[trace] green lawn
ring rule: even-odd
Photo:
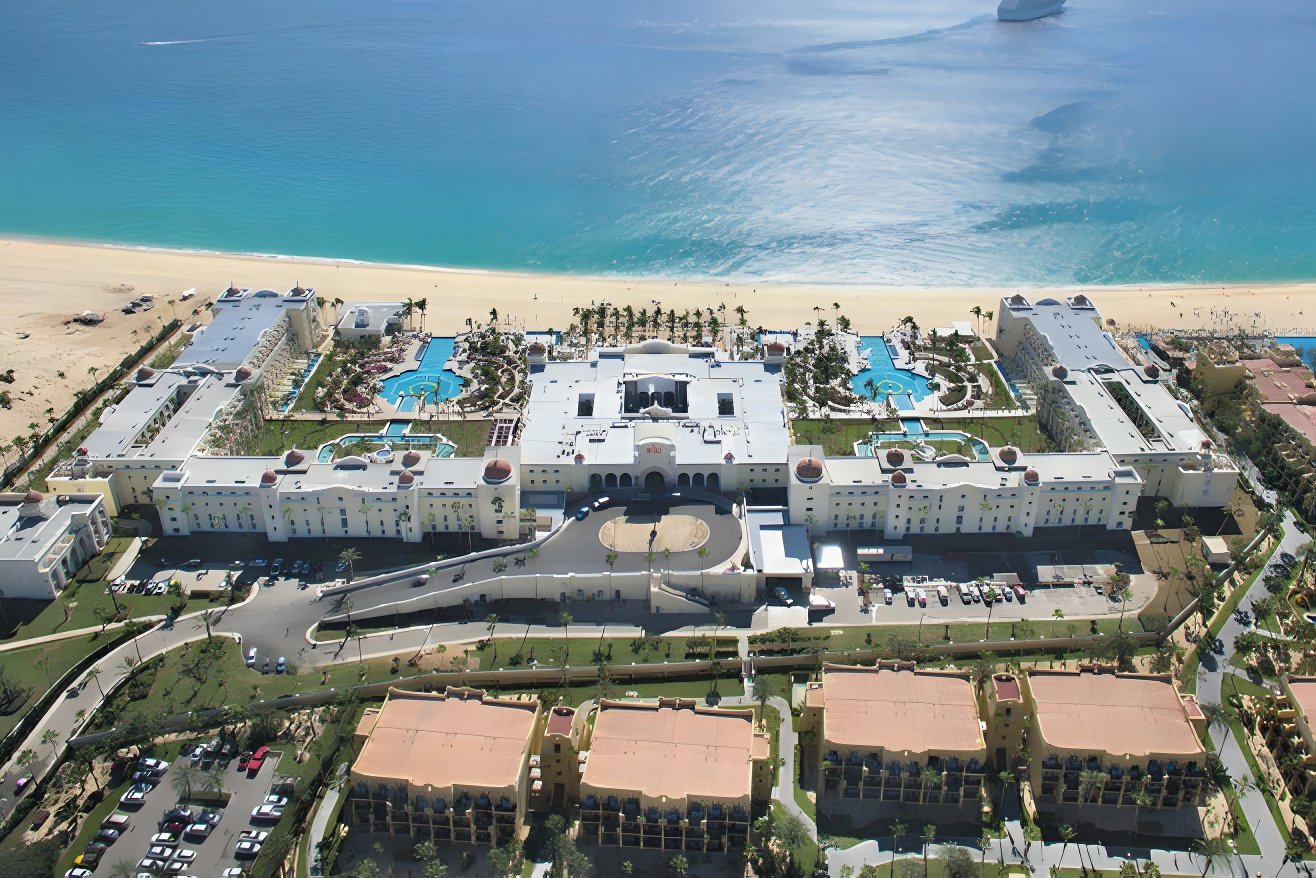
[[[645,699],[656,699],[660,697],[697,699],[705,702],[713,689],[711,677],[705,676],[695,678],[678,677],[658,682],[613,681],[607,697],[618,698],[634,697]],[[575,707],[600,696],[599,687],[594,683],[578,683],[560,691],[566,704]],[[733,696],[742,694],[738,675],[728,674],[719,678],[717,685],[718,694],[722,696]],[[536,687],[505,690],[513,694],[552,691],[552,687]]]
[[[921,626],[911,625],[846,626],[827,630],[825,625],[815,625],[804,633],[812,635],[827,634],[826,649],[840,651],[870,648],[885,648],[893,637],[907,643],[941,644],[950,641],[957,643],[981,641],[988,629],[985,623],[926,623]],[[1074,637],[1091,635],[1091,620],[1063,620],[1048,619],[1029,621],[1033,636],[1069,637],[1072,625]],[[990,623],[990,640],[1009,642],[1011,637],[1022,640],[1029,632],[1021,622],[1000,621]],[[1112,634],[1118,629],[1119,618],[1103,618],[1096,620],[1098,634]],[[1129,615],[1125,620],[1126,630],[1136,632],[1140,630],[1136,617]],[[756,645],[751,643],[750,648],[755,649]]]
[[[35,618],[21,624],[8,640],[33,638],[55,633],[100,625],[115,613],[115,599],[119,607],[128,611],[128,618],[156,615],[167,615],[172,607],[180,598],[167,595],[151,596],[136,594],[123,594],[112,597],[101,580],[70,586],[54,601],[49,603]]]
[[[597,664],[601,657],[610,664],[621,665],[636,663],[660,663],[664,661],[681,661],[686,659],[687,638],[675,637],[649,638],[619,637],[508,637],[504,635],[521,627],[504,624],[495,633],[500,634],[492,644],[481,649],[473,647],[468,650],[473,665],[486,669],[494,667],[527,667],[532,657],[540,666],[562,664],[560,652],[565,644],[569,644],[568,665],[581,666]],[[724,650],[735,651],[735,639],[719,638]],[[724,655],[723,662],[729,666],[736,661],[735,655]],[[698,658],[707,658],[704,652]]]
[[[792,421],[790,425],[795,437],[795,444],[804,445],[821,445],[828,456],[854,456],[854,442],[867,439],[871,432],[883,430],[899,430],[897,422],[885,421],[821,419],[799,419]]]
[[[7,734],[19,723],[25,712],[71,668],[105,642],[104,637],[113,637],[113,633],[104,636],[97,634],[67,639],[0,653],[0,666],[11,685],[31,690],[21,706],[12,713],[0,716],[0,738]]]
[[[183,349],[191,341],[191,336],[186,333],[181,333],[176,339],[158,350],[156,354],[149,360],[148,365],[154,369],[162,369],[174,364],[180,355]]]
[[[329,375],[346,361],[357,357],[360,353],[351,346],[335,344],[317,365],[316,369],[307,382],[303,385],[291,410],[299,412],[316,411],[315,402],[315,394]]]
[[[349,434],[369,434],[381,432],[388,423],[384,421],[342,421],[331,417],[320,421],[297,421],[267,420],[259,433],[254,436],[242,450],[246,454],[256,456],[277,456],[292,448],[314,450],[324,443],[332,441]]]
[[[993,448],[1006,445],[1012,445],[1024,452],[1046,452],[1055,450],[1054,445],[1042,432],[1035,414],[1027,416],[953,419],[924,418],[924,425],[927,430],[956,430],[980,438]]]
[[[1234,710],[1229,709],[1226,714],[1228,725],[1246,760],[1252,777],[1247,779],[1257,783],[1257,788],[1263,796],[1273,820],[1281,835],[1287,843],[1290,838],[1289,828],[1276,800],[1274,791],[1266,784],[1262,782],[1264,775],[1249,745],[1247,735]],[[1247,826],[1247,820],[1238,806],[1240,830]],[[1238,694],[1258,694],[1258,691],[1246,691],[1239,680]],[[1240,831],[1239,849],[1245,853],[1242,836],[1244,832]],[[1247,835],[1253,847],[1257,845],[1248,828]],[[1267,691],[1250,683],[1252,690]]]

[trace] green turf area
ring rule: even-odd
[[[55,641],[0,653],[0,665],[10,686],[31,690],[22,704],[14,706],[14,711],[0,716],[0,737],[9,733],[21,720],[25,712],[71,668],[114,635],[110,633],[105,635],[96,634]]]
[[[269,420],[264,423],[263,427],[247,444],[241,451],[245,454],[255,456],[277,456],[293,448],[314,450],[322,444],[350,434],[372,434],[381,432],[387,425],[385,421],[344,421],[331,418],[317,421]]]
[[[706,638],[658,637],[637,638],[633,637],[515,637],[497,636],[493,643],[482,648],[470,647],[468,651],[473,665],[483,669],[528,667],[532,658],[541,666],[562,665],[561,649],[570,646],[566,664],[578,666],[599,664],[600,659],[610,664],[619,665],[708,658],[706,651],[688,655],[689,641],[706,641]],[[737,660],[735,655],[736,643],[734,638],[720,638],[723,652],[723,662],[729,666]],[[503,636],[521,627],[503,624],[494,633]]]
[[[821,445],[828,456],[854,456],[854,442],[867,440],[870,433],[875,431],[898,430],[900,425],[894,421],[848,420],[826,419],[799,419],[791,422],[790,426],[795,438],[794,443],[800,445]]]
[[[245,666],[240,649],[229,637],[216,637],[208,647],[205,640],[187,644],[166,654],[161,663],[151,662],[137,674],[135,681],[120,689],[93,721],[97,729],[115,725],[119,717],[132,715],[161,716],[227,705],[245,705],[259,699],[271,699],[299,692],[385,681],[405,675],[409,669],[403,664],[398,673],[393,673],[391,659],[372,659],[364,662],[365,676],[362,681],[356,644],[350,642],[343,648],[342,659],[324,672],[318,669],[298,673],[297,656],[288,656],[291,674],[264,674]],[[321,650],[332,650],[337,647],[326,645]]]
[[[920,625],[847,626],[823,630],[825,626],[813,626],[804,633],[811,635],[825,635],[827,650],[838,651],[887,647],[894,638],[904,643],[939,644],[949,642],[961,643],[981,641],[989,631],[986,623],[927,623]],[[1007,642],[1012,638],[1025,640],[1029,636],[1067,637],[1071,635],[1081,637],[1090,635],[1092,620],[1046,620],[991,622],[989,640]],[[1096,620],[1097,634],[1110,634],[1118,631],[1118,618],[1103,618]],[[1137,632],[1141,628],[1132,616],[1125,618],[1126,630]],[[751,641],[750,650],[758,649],[760,645]]]
[[[1011,445],[1026,453],[1054,451],[1054,444],[1042,432],[1035,414],[1025,416],[951,419],[923,418],[925,430],[951,430],[963,432],[981,439],[993,448]]]
[[[191,336],[186,333],[181,333],[177,338],[158,350],[148,362],[149,367],[155,369],[162,369],[172,365],[176,362],[183,349],[191,340]]]
[[[987,378],[992,388],[992,398],[988,403],[988,409],[1014,409],[1019,405],[997,369],[994,365],[987,363],[975,363],[970,366],[979,373]]]
[[[713,688],[712,677],[674,677],[665,681],[647,682],[613,681],[607,689],[607,698],[627,698],[656,699],[660,697],[696,699],[705,703],[717,702],[719,696],[738,696],[743,694],[738,675],[726,674],[719,678],[717,685],[717,695],[710,700]],[[576,707],[600,696],[600,689],[596,683],[579,683],[566,688],[554,690],[553,687],[517,688],[505,690],[510,693],[560,693],[567,704]]]
[[[170,595],[152,596],[137,594],[122,594],[111,597],[103,582],[90,582],[68,587],[55,601],[51,602],[34,618],[19,625],[17,629],[7,640],[25,639],[102,625],[116,613],[114,600],[128,614],[127,618],[168,614],[172,606],[181,599]]]
[[[331,350],[322,357],[313,373],[301,388],[292,408],[296,412],[305,412],[316,411],[315,394],[323,385],[328,376],[345,363],[353,360],[360,356],[360,351],[353,346],[335,344]]]

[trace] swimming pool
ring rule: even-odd
[[[419,361],[414,369],[383,380],[382,396],[400,412],[408,412],[416,410],[417,402],[413,395],[419,393],[425,393],[425,402],[430,405],[457,397],[461,391],[463,379],[443,367],[452,356],[455,349],[455,339],[451,337],[433,337],[419,353]]]
[[[980,439],[959,431],[936,430],[924,431],[920,423],[918,431],[905,433],[891,432],[882,432],[871,434],[868,441],[856,444],[857,455],[863,457],[874,457],[876,448],[901,443],[921,443],[936,440],[952,441],[969,444],[978,462],[991,460],[989,447]]]
[[[915,402],[920,401],[931,395],[928,379],[895,367],[890,350],[883,336],[861,336],[860,353],[865,355],[869,362],[869,368],[853,376],[851,383],[853,393],[865,398],[872,398],[865,383],[870,379],[876,384],[877,400],[882,401],[889,392],[897,410],[913,410]]]
[[[352,451],[349,447],[364,442],[428,450],[436,457],[444,458],[452,456],[456,447],[442,436],[435,434],[415,434],[399,435],[377,434],[349,434],[321,446],[317,454],[317,462],[328,463],[332,461],[337,450]],[[369,453],[369,449],[362,449],[359,453],[364,454]]]

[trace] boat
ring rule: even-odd
[[[1000,0],[997,12],[999,21],[1030,21],[1062,12],[1066,0]]]

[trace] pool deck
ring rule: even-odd
[[[418,371],[426,348],[434,337],[431,333],[411,333],[402,360],[387,371],[374,376],[375,380],[381,383],[387,380]],[[400,397],[397,403],[390,402],[382,393],[376,393],[374,399],[384,414],[392,419],[405,420],[428,417],[428,411],[421,411],[417,408],[405,410],[399,409],[407,397]],[[457,375],[467,383],[470,379],[463,361],[458,359],[454,354],[440,367]],[[456,396],[449,399],[427,405],[427,409],[442,413],[454,411]]]

